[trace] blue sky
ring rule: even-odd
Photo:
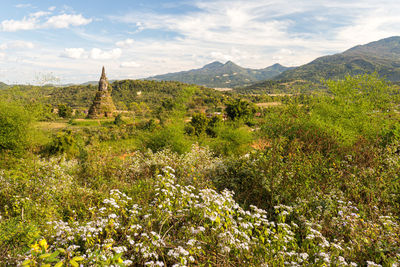
[[[278,63],[287,66],[295,66],[304,64],[320,56],[340,52],[357,45],[400,34],[400,1],[396,0],[319,0],[186,0],[181,1],[151,0],[141,1],[111,0],[1,0],[0,17],[0,81],[8,83],[23,83],[40,84],[57,77],[58,83],[81,82],[98,79],[101,67],[105,66],[109,79],[141,78],[159,74],[197,68],[216,60],[223,62],[230,60],[244,67],[263,68]]]

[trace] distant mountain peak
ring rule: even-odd
[[[210,63],[202,67],[202,68],[161,75],[147,78],[151,80],[177,81],[201,85],[211,87],[230,87],[230,88],[247,85],[259,81],[269,79],[279,74],[288,69],[288,68],[278,65],[278,67],[269,67],[262,69],[250,69],[241,67],[229,60],[223,64],[222,62],[216,61]]]
[[[229,60],[223,65],[226,66],[230,67],[234,67],[243,68],[241,67],[233,62],[234,61]]]
[[[202,69],[213,68],[220,67],[224,65],[224,64],[218,61],[216,61],[209,63],[202,67]]]

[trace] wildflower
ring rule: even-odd
[[[40,247],[44,249],[45,250],[49,249],[48,248],[48,245],[46,240],[44,239],[43,239],[40,241],[39,242]]]
[[[117,254],[122,253],[127,251],[127,248],[125,246],[121,246],[119,247],[115,247],[113,248],[114,250]]]
[[[196,240],[194,239],[190,239],[187,243],[187,245],[192,246],[194,246],[196,244]]]
[[[376,263],[371,261],[368,261],[366,262],[368,267],[379,267],[383,265],[377,264]]]
[[[113,219],[117,218],[117,215],[113,213],[113,214],[108,215],[108,217]]]
[[[36,244],[32,245],[31,246],[32,251],[36,252],[40,252],[40,248],[39,244],[35,243]]]

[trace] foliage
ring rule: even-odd
[[[77,140],[71,131],[66,130],[62,132],[58,132],[46,149],[45,153],[52,155],[66,154],[69,155],[77,155],[79,152],[79,145]]]
[[[18,103],[12,103],[4,101],[0,101],[0,152],[11,151],[12,153],[21,154],[32,142],[31,138],[33,133],[32,125],[33,119],[29,111]]]
[[[49,144],[35,136],[23,159],[2,150],[0,157],[0,265],[51,266],[55,265],[148,266],[300,266],[396,266],[400,261],[400,228],[398,220],[400,213],[400,174],[398,96],[393,86],[384,82],[375,75],[349,77],[339,81],[325,81],[325,92],[294,95],[249,95],[246,101],[279,102],[279,105],[264,105],[250,123],[246,115],[227,120],[210,114],[224,110],[224,104],[253,109],[250,104],[240,103],[234,93],[216,94],[201,87],[145,81],[126,81],[117,83],[125,95],[131,95],[124,104],[145,103],[151,110],[125,118],[126,124],[118,126],[111,120],[77,120],[36,123],[43,135],[54,136]],[[37,102],[24,102],[25,107],[4,102],[6,107],[13,106],[24,115],[46,114],[50,107]],[[33,92],[32,88],[19,88],[10,99],[23,92],[22,98]],[[158,97],[154,101],[147,98],[151,92]],[[7,114],[13,108],[4,108]]]
[[[63,118],[71,118],[72,116],[72,109],[71,107],[64,104],[58,106],[58,115]]]
[[[237,155],[241,155],[249,151],[250,147],[249,145],[252,141],[252,134],[247,127],[243,126],[237,127],[237,124],[223,124],[215,128],[216,135],[217,137],[210,141],[210,145],[214,150],[217,154],[222,155],[228,156]]]
[[[115,118],[113,122],[115,125],[119,126],[124,124],[125,123],[123,119],[122,118],[122,114],[118,114]]]
[[[148,148],[154,151],[159,151],[166,148],[170,148],[171,150],[176,152],[181,153],[187,152],[191,144],[186,135],[185,137],[183,126],[179,124],[170,124],[165,126],[161,129],[157,131],[151,133],[145,138],[144,143],[145,148]]]
[[[256,110],[256,107],[252,104],[248,102],[241,99],[237,99],[233,101],[226,104],[226,108],[225,111],[228,117],[229,118],[234,121],[235,120],[249,120],[254,114]]]
[[[199,136],[205,132],[209,123],[209,119],[207,117],[204,113],[200,113],[196,114],[193,114],[190,122],[191,126],[193,126],[195,135]]]
[[[250,210],[242,209],[233,199],[233,193],[227,190],[219,193],[211,189],[185,184],[184,173],[176,174],[171,167],[162,168],[161,174],[154,177],[150,187],[145,187],[140,180],[133,186],[141,196],[136,193],[114,189],[102,196],[98,204],[86,209],[85,213],[70,211],[75,220],[60,219],[49,220],[40,236],[33,237],[27,255],[20,258],[20,263],[30,266],[45,264],[69,263],[73,266],[77,263],[88,265],[98,264],[103,265],[117,264],[122,266],[139,265],[164,266],[176,264],[181,265],[236,265],[244,263],[251,265],[274,264],[341,265],[374,263],[392,264],[399,260],[397,253],[398,235],[399,226],[391,216],[380,216],[377,223],[366,220],[356,207],[344,201],[342,196],[332,193],[321,198],[317,195],[309,201],[300,200],[293,206],[276,205],[273,209],[273,214],[251,205]],[[65,194],[74,187],[74,192],[81,192],[72,179],[68,184],[60,185],[53,190],[56,194],[60,189]],[[387,241],[377,245],[365,242],[366,238]],[[63,165],[60,178],[65,181],[63,170],[67,170],[72,165]],[[39,205],[39,210],[44,209]],[[93,194],[89,191],[85,194]]]

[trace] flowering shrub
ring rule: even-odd
[[[150,178],[165,166],[171,166],[179,175],[181,180],[191,183],[209,183],[209,179],[205,179],[209,172],[222,164],[222,160],[218,157],[214,157],[213,153],[207,148],[200,147],[197,145],[193,145],[190,151],[184,154],[180,155],[168,149],[156,152],[155,153],[150,150],[143,152],[138,151],[132,152],[127,157],[122,160],[111,153],[100,152],[100,155],[95,152],[90,155],[87,161],[82,164],[82,172],[78,178],[83,178],[85,183],[90,183],[92,187],[98,186],[98,184],[102,185],[114,179],[121,183],[122,181],[129,184],[135,181]]]
[[[276,220],[270,222],[265,211],[254,206],[249,210],[242,209],[232,198],[233,193],[226,190],[220,193],[208,188],[199,189],[189,185],[184,185],[176,178],[172,167],[163,168],[163,174],[157,175],[154,186],[154,198],[146,204],[141,206],[134,202],[131,197],[117,190],[111,190],[109,197],[103,200],[101,206],[90,208],[91,218],[86,221],[53,221],[48,223],[52,228],[43,235],[51,246],[42,249],[40,254],[35,243],[24,261],[25,265],[48,263],[48,257],[57,264],[69,262],[73,267],[78,261],[86,266],[95,264],[128,266],[132,265],[159,266],[181,266],[206,264],[227,266],[243,264],[256,265],[323,265],[358,266],[350,260],[354,258],[351,251],[356,252],[357,242],[350,242],[342,240],[331,240],[324,235],[317,219],[301,216],[297,223],[289,218],[308,213],[303,202],[294,207],[280,205],[275,207]],[[331,197],[331,202],[336,205],[338,215],[332,220],[342,219],[342,223],[335,230],[345,231],[349,225],[357,226],[353,221],[359,215],[352,215],[354,208],[346,208],[342,200]],[[393,239],[398,241],[395,229],[399,230],[399,226],[389,217],[385,217],[383,227],[369,226],[353,230],[366,229],[385,231],[385,227],[391,227]],[[389,255],[385,263],[393,263],[400,260],[400,252]],[[372,258],[368,265],[375,264]]]
[[[146,265],[150,266],[227,265],[248,265],[252,266],[269,265],[372,265],[395,266],[400,260],[400,228],[397,217],[378,202],[370,202],[371,212],[359,202],[350,199],[348,193],[333,188],[327,193],[315,190],[313,195],[298,194],[298,198],[284,205],[266,205],[266,211],[248,203],[234,201],[237,195],[227,190],[215,191],[210,179],[231,167],[207,149],[194,146],[190,152],[180,155],[167,150],[158,152],[132,153],[121,159],[106,153],[104,160],[95,154],[85,162],[69,161],[59,158],[44,160],[23,161],[19,167],[12,170],[1,170],[0,175],[0,264],[35,266],[46,265],[104,265],[125,266]],[[249,164],[233,165],[247,169],[241,177],[253,179],[254,186],[258,184],[256,178],[279,169],[267,169],[262,158],[249,155],[238,160]],[[295,178],[290,180],[289,171],[279,173],[280,187],[271,188],[271,192],[285,200],[284,186],[293,186]],[[346,184],[362,183],[375,172],[366,168],[359,168],[358,174],[365,180],[355,177]],[[398,161],[397,156],[383,157],[387,166],[394,171]],[[349,157],[346,162],[341,162],[340,170],[351,170],[358,167]],[[263,193],[256,190],[245,190],[238,186],[238,195]],[[234,182],[238,184],[245,182],[239,176]],[[297,192],[293,192],[289,199],[293,199]],[[277,161],[282,160],[276,153]]]

